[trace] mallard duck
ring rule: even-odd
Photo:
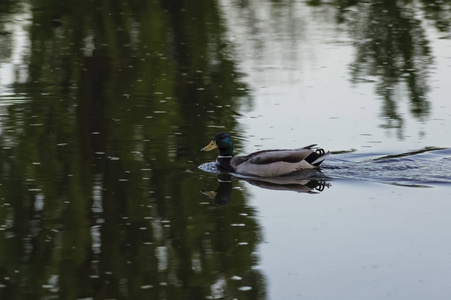
[[[221,132],[216,134],[210,144],[200,150],[203,151],[210,151],[217,148],[219,149],[219,155],[217,158],[216,163],[220,168],[230,172],[261,177],[272,177],[284,175],[304,169],[314,169],[318,167],[330,153],[321,148],[317,148],[315,144],[296,149],[286,149],[264,150],[252,153],[246,156],[234,156],[233,151],[233,143],[232,139],[228,133]]]

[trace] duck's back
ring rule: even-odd
[[[311,148],[315,145],[311,145],[306,147],[297,149],[277,150],[265,150],[253,153],[246,156],[239,156],[232,158],[231,165],[237,173],[263,177],[271,177],[284,175],[303,169],[312,169],[317,168],[324,159],[322,157],[326,155],[323,149],[315,150]]]

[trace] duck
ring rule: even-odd
[[[314,144],[295,149],[274,149],[257,151],[244,156],[235,156],[233,150],[233,142],[231,136],[225,132],[221,132],[216,134],[210,143],[200,151],[210,151],[215,149],[219,149],[219,155],[216,160],[216,165],[222,170],[238,174],[260,177],[274,177],[286,175],[298,171],[308,169],[318,169],[322,162],[329,156],[330,152],[327,152],[323,149],[318,147]]]

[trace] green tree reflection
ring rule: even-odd
[[[435,26],[439,31],[447,33],[451,31],[451,0],[433,1],[423,0],[421,1],[425,11],[425,17],[428,19],[433,21]],[[450,38],[449,34],[447,38]]]
[[[193,158],[199,156],[199,150],[217,129],[211,126],[221,125],[233,130],[237,125],[234,116],[240,102],[248,100],[234,63],[228,55],[229,46],[222,38],[224,31],[215,1],[156,1],[148,2],[126,1],[31,1],[23,9],[31,21],[28,31],[30,46],[25,56],[26,82],[15,82],[12,91],[20,100],[6,107],[0,119],[2,134],[0,141],[0,198],[0,298],[26,298],[67,299],[87,298],[100,299],[203,299],[219,297],[227,299],[265,299],[266,288],[263,276],[254,267],[257,263],[255,251],[260,239],[254,210],[246,205],[243,193],[237,190],[231,204],[224,208],[207,205],[199,192],[202,188]]]
[[[350,28],[354,37],[356,49],[356,58],[351,67],[353,82],[372,80],[371,77],[377,78],[377,92],[384,101],[383,115],[388,117],[386,127],[402,129],[403,119],[397,111],[397,100],[402,97],[405,89],[410,100],[410,108],[412,115],[420,119],[428,115],[430,106],[427,99],[428,85],[428,75],[432,61],[431,52],[422,22],[417,16],[420,12],[416,6],[408,5],[411,1],[394,1],[377,0],[361,2],[349,1],[340,1],[342,16],[338,19],[345,20],[350,24]]]

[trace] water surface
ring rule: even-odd
[[[445,229],[449,227],[451,184],[451,109],[448,99],[451,92],[450,1],[208,1],[98,2],[82,1],[3,1],[0,5],[0,298],[11,299],[367,299],[448,299],[451,295],[449,283],[451,240]],[[294,148],[316,143],[333,153],[319,172],[298,174],[291,178],[264,181],[251,178],[218,176],[213,163],[217,154],[199,152],[219,130],[232,134],[237,155],[267,148]]]

